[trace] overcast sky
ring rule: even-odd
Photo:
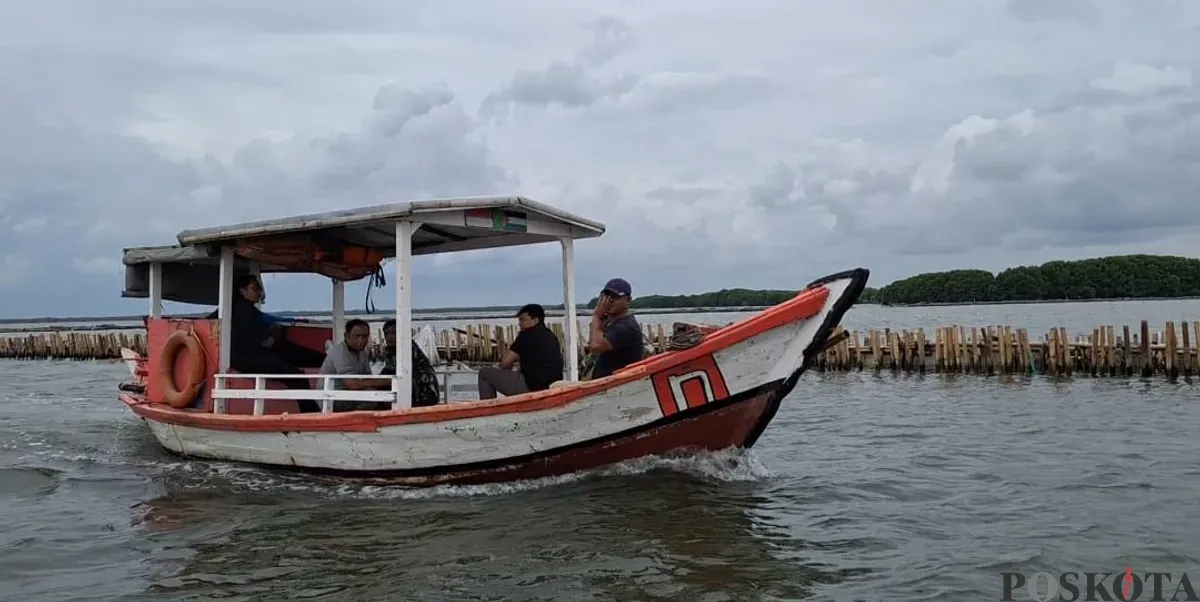
[[[120,299],[122,247],[171,243],[180,229],[430,196],[521,194],[605,222],[608,234],[576,246],[581,303],[613,275],[631,280],[635,295],[691,293],[730,287],[795,288],[826,273],[858,266],[870,267],[875,287],[918,272],[967,267],[994,269],[1055,259],[1138,252],[1198,255],[1200,238],[1200,1],[977,0],[961,1],[642,0],[621,2],[325,0],[42,1],[0,3],[0,316],[144,313],[145,301]],[[540,246],[419,258],[414,268],[416,306],[561,302],[558,246]],[[270,309],[328,308],[328,284],[313,275],[268,278]],[[347,308],[362,307],[363,286],[351,286]]]

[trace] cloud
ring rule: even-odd
[[[589,107],[602,100],[616,100],[638,85],[639,76],[625,73],[606,78],[598,75],[598,71],[632,46],[635,41],[627,24],[618,18],[607,16],[598,18],[587,25],[593,37],[577,51],[571,60],[554,60],[542,68],[518,70],[497,92],[488,95],[481,104],[480,113],[486,118],[503,122],[508,110],[515,106],[545,108],[556,105],[569,109],[579,109]]]
[[[1191,42],[1200,28],[1200,6],[1194,3],[1044,2],[989,0],[924,9],[877,0],[818,6],[771,0],[748,7],[711,0],[615,4],[605,13],[585,4],[529,0],[493,5],[357,0],[333,6],[315,2],[184,5],[77,1],[0,7],[0,32],[7,44],[0,62],[0,280],[9,315],[143,312],[142,303],[119,299],[121,247],[169,242],[183,228],[410,198],[516,192],[607,222],[607,236],[577,245],[581,297],[611,275],[623,275],[644,293],[696,292],[726,286],[794,287],[822,273],[864,264],[878,284],[919,271],[964,267],[987,268],[1113,252],[1193,253],[1200,239],[1193,197],[1200,181],[1200,53]],[[414,271],[418,305],[459,305],[559,299],[557,246],[420,258]],[[328,290],[321,283],[290,275],[270,281],[272,305],[300,308],[328,306]]]
[[[1099,90],[1111,91],[1130,96],[1140,96],[1175,89],[1185,93],[1193,86],[1193,75],[1190,70],[1178,69],[1169,65],[1161,69],[1152,66],[1120,61],[1114,67],[1112,75],[1093,81],[1093,87]]]

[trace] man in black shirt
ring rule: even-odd
[[[597,306],[593,311],[590,324],[587,351],[596,355],[590,378],[596,379],[608,376],[624,367],[643,359],[644,353],[643,333],[640,324],[629,311],[632,296],[631,285],[625,279],[615,278],[607,282],[601,292]]]
[[[498,393],[508,396],[548,389],[551,383],[563,379],[563,355],[558,339],[544,323],[545,315],[544,308],[537,304],[530,304],[521,308],[517,315],[520,332],[502,358],[498,367],[487,367],[480,370],[478,376],[479,399],[493,399]],[[515,372],[510,369],[516,362],[520,362],[520,372]]]

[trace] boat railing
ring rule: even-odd
[[[253,415],[262,416],[266,399],[292,400],[308,400],[321,402],[321,413],[332,413],[334,401],[357,402],[391,402],[393,409],[399,409],[394,380],[391,390],[358,390],[336,389],[335,382],[349,380],[380,379],[378,375],[271,374],[216,374],[212,393],[214,414],[226,414],[226,401],[230,399],[253,399]],[[294,388],[274,389],[267,388],[267,380],[302,380],[317,379],[321,387],[314,389],[298,389]],[[253,379],[255,385],[251,388],[228,388],[229,379]]]
[[[338,381],[388,378],[388,376],[374,375],[278,374],[253,374],[234,373],[214,375],[213,403],[213,414],[227,414],[227,399],[253,399],[253,416],[263,416],[266,400],[307,400],[320,402],[322,414],[332,413],[334,402],[366,402],[391,403],[393,411],[401,409],[396,394],[396,381],[392,380],[392,387],[388,390],[352,390],[334,388]],[[315,389],[301,389],[291,388],[275,389],[267,388],[267,380],[300,380],[317,379],[321,385]],[[449,377],[458,374],[476,374],[473,370],[460,368],[436,370],[442,381],[442,403],[449,403]],[[251,388],[229,388],[229,379],[253,379],[255,385]]]

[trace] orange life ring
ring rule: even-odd
[[[167,404],[176,408],[183,408],[191,405],[195,399],[204,380],[206,364],[199,338],[190,332],[179,330],[171,335],[163,345],[157,372],[157,378]],[[189,353],[187,360],[187,380],[183,389],[177,388],[174,376],[175,366],[180,350],[186,347]]]

